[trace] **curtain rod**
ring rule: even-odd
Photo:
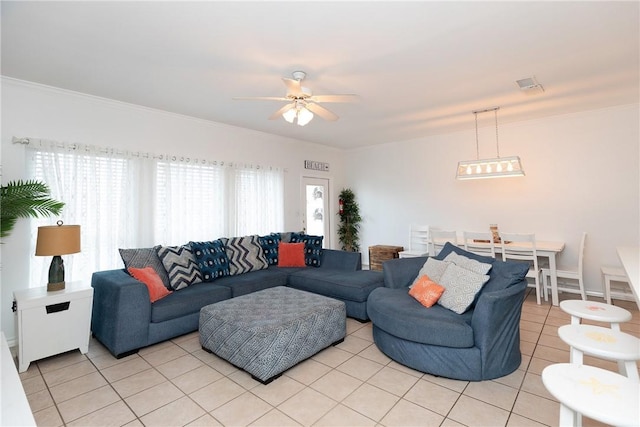
[[[278,167],[248,164],[240,161],[212,161],[181,156],[163,154],[157,155],[149,153],[137,152],[133,152],[103,147],[97,147],[85,145],[85,149],[93,148],[103,153],[113,153],[121,155],[128,155],[134,157],[149,158],[168,161],[177,161],[196,164],[210,164],[231,167],[241,165],[245,168],[256,169],[261,169],[278,170]],[[75,143],[68,145],[67,143],[37,138],[23,137],[12,136],[12,144],[31,145],[32,142],[41,145],[46,142],[58,144],[60,148],[70,148],[75,150],[80,148],[80,144]],[[283,172],[288,172],[288,168],[282,168]]]

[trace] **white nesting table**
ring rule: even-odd
[[[542,381],[547,389],[560,403],[560,412],[559,427],[579,425],[580,414],[607,424],[619,426],[625,425],[634,426],[640,425],[640,383],[636,383],[621,375],[592,366],[569,364],[552,364],[542,371]]]
[[[580,324],[580,319],[586,319],[601,322],[610,323],[612,329],[620,331],[620,323],[629,321],[632,317],[630,312],[620,307],[593,301],[573,300],[565,300],[560,303],[560,308],[567,313],[571,315],[571,324]]]
[[[636,382],[640,382],[638,375],[636,360],[640,360],[640,339],[626,333],[603,327],[590,325],[564,325],[558,329],[558,334],[561,339],[570,346],[570,357],[572,363],[582,365],[584,353],[605,359],[617,361],[620,369],[621,374]]]

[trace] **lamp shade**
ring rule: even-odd
[[[38,231],[35,256],[55,256],[76,253],[80,252],[81,248],[80,231],[80,225],[63,225],[60,220],[59,225],[51,226],[44,226],[38,227]]]

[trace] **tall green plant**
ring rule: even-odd
[[[347,188],[342,190],[339,196],[341,201],[342,209],[338,214],[340,218],[340,225],[337,231],[342,250],[356,252],[360,251],[359,240],[360,223],[363,222],[359,212],[359,207],[355,199],[355,195],[352,190]]]
[[[0,187],[0,237],[5,237],[9,235],[16,223],[18,218],[32,218],[45,217],[53,215],[59,215],[65,203],[50,198],[50,192],[48,186],[44,183],[33,180],[24,181],[19,180],[10,182],[5,186]]]

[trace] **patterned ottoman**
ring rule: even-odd
[[[200,342],[204,350],[212,352],[251,374],[254,378],[266,384],[276,378],[285,370],[310,357],[326,347],[343,341],[346,334],[346,308],[344,302],[319,295],[281,286],[263,290],[206,306],[201,309],[199,321]]]

